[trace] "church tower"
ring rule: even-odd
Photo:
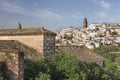
[[[88,26],[87,18],[85,16],[83,23],[83,28],[87,28]]]

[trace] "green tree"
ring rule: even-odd
[[[44,73],[49,73],[50,71],[50,69],[47,63],[48,63],[46,58],[41,57],[34,60],[32,60],[26,59],[25,62],[25,72],[24,70],[25,75],[24,79],[27,80],[31,80],[29,79],[35,80],[35,77],[39,75],[41,72]]]
[[[64,80],[71,78],[69,77],[74,76],[74,80],[76,77],[79,78],[78,74],[79,76],[79,60],[75,58],[74,57],[69,55],[69,54],[62,52],[59,53],[54,55],[51,60],[52,61],[51,64],[52,71],[51,75],[52,73],[52,78],[55,80],[63,80],[66,79]]]
[[[3,74],[0,70],[0,80],[4,80]]]
[[[102,68],[103,67],[101,67],[95,63],[91,62],[91,63],[86,64],[88,65],[89,72],[88,75],[88,80],[103,80],[101,78],[103,77],[101,77],[104,72]]]
[[[120,72],[117,67],[117,65],[110,60],[106,60],[105,64],[106,66],[104,68],[105,73],[108,75],[109,75],[109,76],[112,80],[116,80],[119,79],[120,73]]]
[[[53,77],[52,75],[53,80],[101,80],[103,72],[103,69],[95,63],[88,63],[90,64],[83,62],[79,61],[77,58],[70,55],[66,53],[62,52],[61,52],[57,54],[52,57],[52,68],[55,68],[51,70],[53,70],[52,73]]]
[[[103,68],[104,72],[102,75],[102,79],[105,80],[119,80],[120,79],[119,75],[120,77],[120,71],[117,66],[115,60],[118,55],[112,53],[112,52],[116,52],[120,50],[120,47],[119,46],[115,46],[111,45],[112,46],[101,46],[98,48],[94,49],[94,51],[106,58],[105,63],[105,67]]]
[[[40,72],[36,78],[35,76],[35,80],[52,80],[49,78],[51,78],[49,74],[44,73]]]
[[[117,69],[115,65],[114,67],[114,64],[108,63],[110,62],[106,63],[107,65],[103,68],[98,65],[95,63],[86,63],[79,60],[75,57],[67,53],[63,52],[60,52],[56,54],[51,57],[51,59],[49,59],[49,61],[45,58],[40,58],[33,60],[25,60],[25,80],[117,80],[118,78],[118,72],[116,71]]]

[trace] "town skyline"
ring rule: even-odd
[[[88,23],[89,25],[93,23],[100,23],[104,22],[111,23],[120,23],[119,10],[120,4],[119,6],[119,1],[116,2],[112,0],[75,0],[76,1],[70,0],[63,0],[65,1],[57,0],[46,0],[48,1],[42,0],[4,0],[0,0],[0,28],[11,28],[16,27],[18,26],[18,22],[21,22],[22,26],[29,27],[42,26],[51,30],[54,30],[70,26],[82,27],[83,19],[86,17],[88,19]]]

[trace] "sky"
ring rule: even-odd
[[[104,22],[109,23],[120,23],[120,4],[119,6],[120,0],[0,0],[0,28],[17,28],[18,26],[18,22],[20,22],[23,28],[24,27],[43,27],[50,30],[55,30],[71,26],[80,27],[81,27],[84,19],[86,17],[88,21],[89,25],[93,23],[100,23]]]

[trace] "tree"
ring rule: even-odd
[[[105,63],[105,67],[103,68],[104,72],[102,75],[102,79],[105,80],[119,80],[120,79],[119,75],[120,77],[120,71],[117,66],[115,60],[118,55],[112,53],[112,52],[116,52],[120,50],[120,47],[119,46],[115,46],[111,45],[112,46],[101,46],[98,48],[94,49],[94,51],[106,58]]]
[[[51,75],[47,74],[40,72],[36,78],[35,76],[35,80],[51,80],[50,77],[50,76]]]
[[[24,70],[25,75],[24,79],[27,80],[31,80],[29,79],[35,80],[35,77],[39,75],[41,75],[41,73],[48,73],[49,75],[50,69],[46,58],[41,57],[34,60],[32,60],[26,59],[25,62],[25,72]]]
[[[65,80],[63,79],[68,80],[70,79],[68,78],[72,78],[70,77],[74,78],[74,80],[76,79],[77,80],[79,79],[79,60],[78,60],[72,56],[70,56],[70,55],[63,52],[61,52],[59,53],[54,55],[52,58],[51,67],[52,65],[52,74],[51,72],[53,80]]]
[[[103,68],[96,64],[97,63],[91,63],[93,62],[89,63],[83,62],[79,60],[75,57],[67,53],[63,52],[60,52],[56,54],[51,57],[51,59],[49,59],[49,62],[46,58],[40,57],[42,58],[38,58],[34,60],[25,60],[25,80],[117,80],[119,75],[118,74],[116,66],[113,64],[106,63],[107,65]]]
[[[88,80],[102,80],[102,77],[101,77],[104,72],[102,68],[103,67],[101,67],[95,63],[92,62],[87,64],[88,66],[89,71],[88,76]]]
[[[120,77],[120,72],[117,67],[117,65],[110,60],[108,60],[110,59],[106,60],[105,65],[107,65],[103,68],[106,74],[106,76],[107,74],[110,79],[111,77],[111,80],[118,80],[120,78],[119,75]]]
[[[61,52],[57,54],[52,57],[52,68],[55,68],[51,70],[53,70],[52,73],[53,77],[52,75],[53,80],[102,80],[102,75],[104,71],[103,70],[100,66],[95,63],[87,63],[80,61],[75,57],[68,54],[64,52]]]
[[[4,80],[3,75],[3,74],[0,70],[0,80]]]

